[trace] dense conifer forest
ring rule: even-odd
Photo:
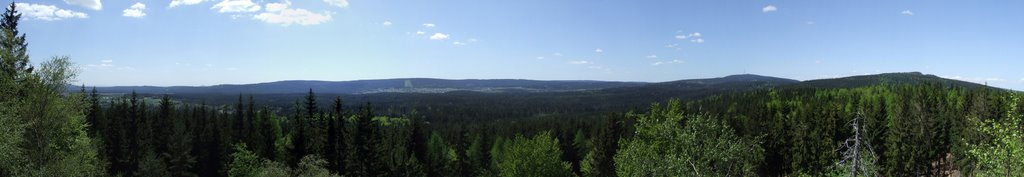
[[[484,97],[460,110],[458,102],[444,109],[416,109],[445,102],[436,98],[411,104],[390,104],[385,108],[370,102],[352,102],[340,96],[326,97],[309,88],[303,96],[290,97],[288,107],[256,101],[260,95],[237,93],[228,104],[208,104],[200,98],[173,99],[171,95],[100,95],[96,88],[82,87],[77,91],[67,91],[66,86],[75,80],[78,70],[68,57],[53,57],[34,67],[30,63],[24,34],[17,31],[19,17],[11,4],[0,22],[0,133],[0,176],[512,176],[954,176],[1022,176],[1024,172],[1024,110],[1020,92],[995,88],[957,85],[947,81],[889,82],[836,86],[768,86],[737,90],[708,92],[705,96],[646,95],[654,100],[635,108],[623,103],[587,107],[587,100],[549,105],[539,101],[563,99],[564,93],[521,93],[533,98],[519,100],[515,106],[502,105],[507,96]],[[456,97],[483,93],[460,92],[424,95],[428,97]],[[623,100],[632,103],[642,99],[607,96],[601,104]],[[576,106],[584,108],[543,108],[548,105]],[[540,112],[552,113],[547,116],[535,116]]]

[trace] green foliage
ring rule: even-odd
[[[262,159],[254,153],[248,150],[246,144],[236,144],[234,148],[235,152],[230,155],[232,159],[229,163],[227,167],[227,172],[228,176],[233,177],[247,177],[256,176],[260,171],[263,166],[263,159]]]
[[[527,138],[523,136],[519,135],[509,142],[503,152],[497,167],[500,176],[509,177],[565,176],[573,176],[570,167],[570,163],[561,160],[562,151],[559,148],[558,140],[553,137],[550,132],[540,132],[532,138]]]
[[[54,57],[53,59],[42,63],[39,71],[34,73],[23,72],[18,78],[0,78],[4,91],[16,91],[17,93],[5,95],[0,100],[0,129],[5,129],[4,135],[0,136],[0,145],[2,160],[0,160],[0,176],[35,176],[49,174],[74,174],[80,176],[97,176],[103,174],[104,163],[99,157],[94,140],[88,136],[85,114],[89,103],[84,100],[84,95],[65,93],[65,86],[76,77],[77,71],[68,57]]]
[[[974,125],[987,140],[982,142],[968,145],[970,148],[968,151],[970,156],[977,160],[976,173],[981,176],[1018,176],[1024,174],[1024,127],[1021,116],[1018,112],[1019,95],[1015,94],[1010,97],[1009,102],[1006,106],[1005,116],[1000,120],[988,119],[984,121],[980,121],[976,118],[971,118]]]
[[[160,177],[171,176],[169,170],[168,172],[168,167],[164,160],[158,156],[152,151],[146,153],[140,161],[138,165],[138,170],[135,175],[136,176]]]
[[[740,137],[734,134],[733,130],[719,121],[709,117],[700,115],[687,115],[682,112],[680,102],[676,100],[671,100],[666,109],[657,104],[653,105],[649,114],[636,116],[636,136],[623,142],[621,151],[615,157],[616,169],[618,176],[752,176],[763,158],[763,150],[755,139]]]
[[[429,176],[454,176],[455,174],[454,168],[457,158],[455,150],[447,145],[447,144],[438,133],[432,133],[428,140],[426,145],[427,151],[427,163],[426,165]]]
[[[232,159],[227,165],[227,175],[233,177],[272,177],[285,176],[308,177],[335,177],[340,175],[331,173],[326,167],[327,161],[315,155],[306,156],[301,159],[294,169],[277,162],[272,161],[261,158],[255,153],[248,150],[246,144],[236,144],[234,147],[235,152],[230,155]]]
[[[623,123],[619,115],[614,115],[614,114],[607,117],[601,129],[599,129],[597,136],[593,140],[594,149],[586,154],[581,162],[580,166],[583,176],[596,176],[601,177],[612,176],[616,176],[615,168],[614,155],[618,152],[620,136],[623,132]]]

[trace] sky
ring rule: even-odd
[[[700,1],[662,0],[429,0],[386,1],[368,0],[117,0],[21,0],[18,9],[24,16],[19,28],[27,35],[32,62],[38,63],[55,56],[68,56],[82,68],[77,84],[101,86],[193,86],[256,83],[284,80],[325,80],[332,81],[397,78],[587,80],[658,82],[685,79],[718,77],[735,74],[755,74],[805,80],[894,72],[918,72],[1024,91],[1024,24],[1024,1],[782,1],[760,0]]]

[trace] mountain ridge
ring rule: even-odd
[[[455,91],[469,91],[499,93],[504,92],[547,92],[592,91],[623,92],[630,90],[661,92],[683,91],[699,89],[710,89],[714,87],[725,87],[734,89],[775,87],[786,88],[850,88],[887,83],[894,84],[937,83],[975,89],[980,88],[989,88],[990,86],[915,72],[900,72],[866,75],[859,75],[836,78],[818,79],[802,81],[787,78],[750,74],[739,74],[713,78],[686,79],[662,82],[635,82],[584,80],[540,80],[518,79],[449,79],[427,78],[404,78],[339,81],[304,80],[287,80],[248,84],[221,84],[209,86],[126,86],[96,87],[100,93],[128,93],[133,91],[148,94],[194,94],[198,93],[231,94],[281,94],[304,93],[310,89],[318,93],[343,94],[394,93],[443,93]],[[80,86],[69,86],[68,90],[78,90]]]

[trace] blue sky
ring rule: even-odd
[[[230,0],[113,1],[109,0],[18,1],[25,16],[20,28],[28,35],[30,53],[35,63],[64,54],[83,67],[79,83],[102,86],[121,85],[204,85],[254,83],[282,80],[345,80],[420,77],[456,79],[483,79],[506,78],[553,80],[664,81],[748,73],[805,80],[877,73],[914,71],[1019,90],[1024,89],[1024,38],[1023,1],[695,1],[527,0],[507,1],[485,0],[379,1],[361,0]]]

